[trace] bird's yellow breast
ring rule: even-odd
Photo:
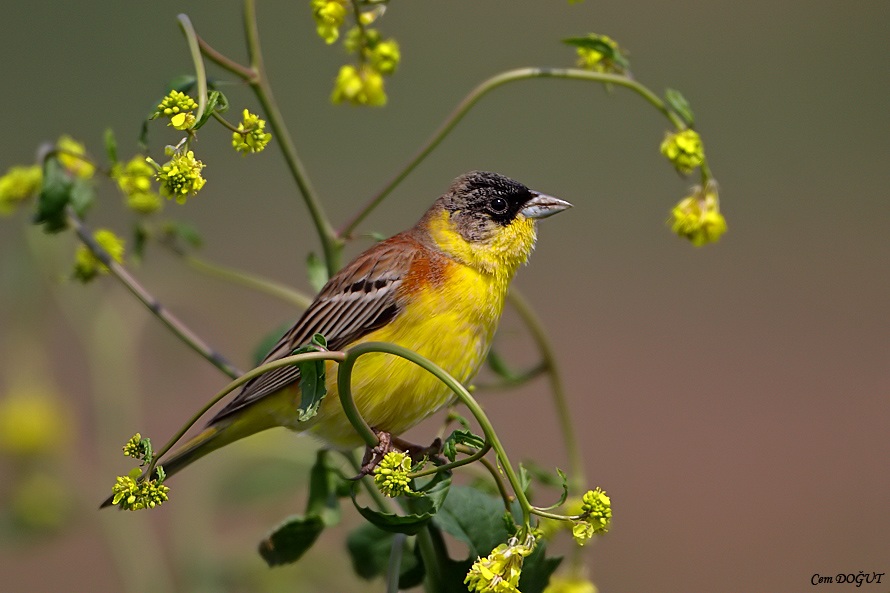
[[[386,326],[367,335],[357,342],[390,342],[414,351],[436,363],[462,383],[470,382],[485,359],[504,305],[507,284],[494,276],[484,275],[464,265],[452,263],[444,269],[445,281],[416,292],[396,317]],[[352,390],[356,403],[364,418],[374,429],[400,434],[455,399],[451,390],[425,370],[402,358],[382,353],[372,353],[360,357],[353,370]],[[344,447],[362,444],[342,412],[336,382],[336,366],[329,362],[327,381],[328,393],[309,431],[331,444]]]

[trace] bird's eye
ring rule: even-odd
[[[506,212],[508,208],[508,202],[503,198],[497,197],[490,200],[489,207],[492,212],[499,214]]]

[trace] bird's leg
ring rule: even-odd
[[[442,441],[438,437],[428,446],[417,445],[395,436],[385,431],[379,431],[375,429],[374,431],[378,438],[378,444],[373,447],[367,447],[362,462],[361,471],[358,478],[368,475],[373,474],[374,470],[386,454],[393,451],[398,451],[407,453],[415,464],[426,458],[435,458],[442,450]]]

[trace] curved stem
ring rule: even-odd
[[[513,501],[513,497],[511,497],[502,480],[497,468],[487,459],[482,459],[481,462],[484,467],[488,470],[498,488],[498,489],[506,508],[509,508]]]
[[[525,298],[515,288],[511,288],[507,296],[508,300],[523,320],[537,345],[544,364],[548,372],[552,396],[568,457],[570,468],[570,474],[568,486],[571,493],[575,494],[583,490],[586,481],[584,475],[584,464],[580,451],[570,409],[567,400],[565,389],[555,353],[541,322]]]
[[[636,92],[663,114],[678,128],[684,127],[682,120],[666,106],[662,100],[645,86],[626,76],[571,68],[536,68],[530,67],[507,71],[490,78],[479,85],[468,94],[438,128],[427,142],[389,182],[369,200],[363,208],[338,231],[337,236],[341,238],[349,238],[358,225],[432,152],[453,129],[473,106],[487,93],[507,83],[536,78],[555,78],[583,80],[626,87]]]
[[[130,275],[124,267],[116,261],[93,239],[92,235],[71,207],[69,206],[66,211],[69,222],[79,238],[98,260],[107,267],[112,275],[118,280],[183,342],[231,378],[235,378],[241,375],[241,371],[219,353],[208,345],[167,309],[150,293]]]
[[[303,165],[297,154],[294,144],[267,81],[259,39],[255,7],[255,0],[244,0],[244,17],[245,33],[251,67],[256,76],[246,79],[265,112],[271,130],[277,141],[290,171],[306,204],[321,241],[329,276],[333,276],[339,268],[342,243],[336,235],[313,188]]]
[[[195,70],[198,99],[198,108],[195,117],[196,121],[200,121],[205,111],[207,102],[207,84],[206,73],[196,33],[192,24],[189,18],[186,14],[179,14],[177,18],[182,29],[185,35]]]
[[[351,405],[358,419],[350,417],[350,421],[365,441],[372,447],[378,443],[377,438],[364,419],[360,416],[349,391],[349,383],[352,368],[359,357],[365,354],[376,352],[391,354],[405,359],[419,366],[432,374],[449,387],[473,415],[479,424],[488,443],[490,443],[502,465],[505,474],[512,487],[523,514],[524,523],[528,524],[530,519],[531,505],[521,488],[521,484],[497,435],[490,421],[478,403],[461,383],[433,362],[417,353],[394,344],[381,342],[368,342],[354,346],[346,351],[346,359],[341,363],[338,378],[338,386],[345,411],[347,405]]]
[[[282,367],[295,365],[305,361],[318,360],[327,360],[342,361],[345,357],[345,353],[337,351],[320,351],[316,352],[309,352],[283,357],[257,367],[235,379],[219,392],[196,413],[187,422],[156,454],[146,473],[150,477],[159,459],[171,449],[194,424],[216,404],[235,389],[255,378],[265,373]]]

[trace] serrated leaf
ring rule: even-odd
[[[118,162],[117,149],[117,142],[113,130],[110,128],[106,128],[104,135],[104,145],[107,158],[112,165]]]
[[[665,101],[671,108],[675,112],[682,118],[689,127],[694,126],[694,116],[689,103],[680,91],[668,88],[665,93]]]
[[[319,516],[304,516],[294,515],[288,518],[265,539],[261,541],[258,547],[259,553],[270,567],[296,562],[304,553],[310,549],[324,528],[324,523]]]
[[[370,523],[387,532],[414,535],[428,524],[446,501],[451,484],[451,472],[442,472],[437,474],[416,492],[422,492],[423,496],[406,498],[404,504],[409,514],[399,514],[382,512],[362,506],[356,501],[353,488],[353,502],[360,514],[367,519]]]
[[[327,269],[325,264],[321,258],[313,252],[309,252],[307,259],[307,271],[308,279],[310,284],[316,292],[320,291],[329,279]]]
[[[325,360],[313,360],[299,363],[301,400],[299,407],[298,421],[303,422],[309,420],[317,414],[319,407],[327,392],[326,385]],[[327,344],[325,338],[320,334],[314,334],[309,343],[294,350],[292,354],[298,354],[311,352],[324,351]]]
[[[307,502],[306,515],[311,516],[319,516],[326,527],[331,527],[340,522],[340,506],[338,497],[341,483],[345,481],[337,470],[329,464],[330,451],[322,449],[317,452],[316,462],[310,470],[310,476],[309,497]]]
[[[67,228],[67,219],[65,210],[71,199],[72,182],[65,172],[61,164],[55,158],[50,158],[45,161],[43,171],[43,184],[37,202],[34,224],[44,224],[44,231],[48,233],[57,233]]]

